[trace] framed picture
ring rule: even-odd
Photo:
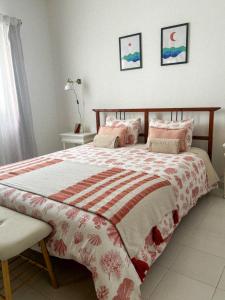
[[[183,23],[185,24],[181,24],[162,28],[161,31],[161,65],[163,66],[170,65],[187,63],[188,61],[188,42],[189,24],[187,23]]]
[[[141,37],[141,33],[137,33],[135,34],[124,36],[119,38],[119,44],[120,64],[120,69],[121,71],[142,68],[142,50]]]

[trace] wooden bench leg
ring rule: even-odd
[[[45,262],[49,275],[53,288],[58,288],[58,284],[53,270],[51,262],[47,248],[44,240],[42,240],[41,242],[40,240],[40,245],[41,249]]]
[[[5,297],[6,300],[12,300],[12,294],[10,281],[9,268],[8,261],[1,261],[2,271],[3,281]]]

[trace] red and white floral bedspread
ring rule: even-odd
[[[137,256],[131,260],[115,227],[108,221],[101,217],[74,207],[61,203],[27,192],[22,191],[9,187],[0,184],[0,205],[7,207],[45,221],[52,225],[53,231],[48,241],[48,248],[51,254],[63,258],[73,259],[86,266],[92,273],[98,298],[105,300],[125,300],[135,300],[141,298],[140,291],[141,280],[139,276],[142,271],[141,261],[150,267],[166,246],[175,228],[174,216],[172,212],[164,216],[157,226],[157,233],[150,230]],[[178,217],[179,221],[195,204],[200,196],[208,192],[206,170],[203,160],[191,153],[186,153],[174,155],[151,153],[143,149],[128,147],[116,149],[105,149],[95,148],[90,144],[54,153],[38,158],[40,160],[47,158],[65,160],[70,160],[85,164],[104,165],[126,169],[145,172],[153,175],[156,174],[165,179],[169,180],[173,187],[177,201]],[[29,165],[29,161],[12,164],[12,169],[21,164]],[[158,233],[160,242],[156,242],[155,237]],[[4,170],[2,166],[0,173]]]

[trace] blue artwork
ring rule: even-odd
[[[163,48],[163,58],[166,59],[172,57],[174,58],[181,54],[181,53],[186,51],[186,47],[185,46],[181,46],[179,47]]]
[[[119,38],[120,54],[120,71],[132,69],[142,68],[142,63],[141,42],[141,33],[137,33],[137,34],[130,35],[122,37]]]
[[[188,23],[184,23],[186,24],[181,24],[173,26],[166,27],[161,29],[161,65],[169,65],[176,64],[187,63],[188,57]]]
[[[127,61],[128,62],[135,62],[140,61],[140,52],[136,52],[132,53],[129,53],[129,54],[122,57],[122,59]]]

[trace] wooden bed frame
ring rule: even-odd
[[[212,156],[213,139],[214,117],[214,112],[220,109],[220,107],[192,107],[190,108],[149,108],[115,109],[92,109],[96,114],[96,127],[98,132],[100,125],[100,113],[110,113],[114,112],[117,118],[126,120],[126,114],[131,112],[136,113],[142,113],[144,116],[144,132],[139,135],[143,136],[146,143],[148,135],[149,119],[149,113],[166,112],[171,112],[171,119],[172,121],[175,114],[175,120],[183,120],[184,112],[209,112],[208,131],[208,135],[202,136],[195,135],[192,139],[200,140],[204,140],[208,141],[208,154],[211,160]]]

